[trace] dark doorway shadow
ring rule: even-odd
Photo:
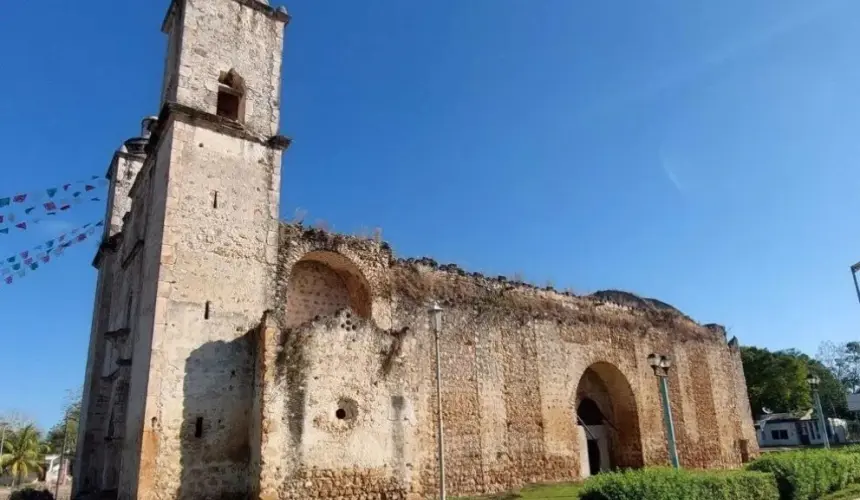
[[[590,474],[593,476],[601,472],[600,463],[601,465],[600,449],[597,441],[592,439],[587,439],[587,448],[589,463]]]

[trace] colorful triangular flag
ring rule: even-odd
[[[25,209],[25,213],[29,215],[36,207],[34,206],[32,206]]]
[[[21,222],[23,223],[16,224],[16,227],[22,229],[27,229],[27,223],[25,222]]]
[[[27,196],[27,194],[19,194],[13,197],[13,201],[17,203],[22,203],[26,200]]]
[[[57,191],[57,188],[49,188],[51,189],[47,189],[46,192],[49,198],[53,198]]]

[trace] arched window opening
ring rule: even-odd
[[[223,72],[219,78],[216,111],[216,115],[235,121],[240,122],[244,122],[245,100],[245,89],[243,79],[232,69],[227,72]]]
[[[331,315],[340,310],[348,308],[362,318],[371,318],[371,298],[368,284],[355,264],[345,257],[337,253],[320,251],[310,253],[294,265],[290,273],[286,296],[286,327],[295,327],[318,318]]]

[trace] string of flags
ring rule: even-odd
[[[73,191],[92,191],[99,187],[103,187],[107,185],[107,181],[103,176],[93,175],[86,179],[71,182],[41,190],[28,193],[19,193],[12,196],[4,197],[0,197],[0,209],[12,205],[22,205],[29,202],[38,202],[53,199],[58,194]]]
[[[104,226],[104,220],[93,223],[88,223],[80,227],[64,233],[55,238],[46,241],[29,250],[12,255],[0,262],[0,279],[4,284],[11,285],[14,281],[15,277],[22,278],[29,272],[37,270],[40,266],[48,263],[57,256],[61,256],[70,246],[80,243],[94,235],[98,229]]]
[[[15,230],[26,230],[30,225],[40,223],[49,216],[54,216],[84,202],[101,201],[101,197],[95,191],[99,188],[107,185],[107,180],[96,175],[86,180],[73,182],[31,193],[23,193],[8,197],[0,198],[0,234],[8,234]]]

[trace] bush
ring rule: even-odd
[[[848,484],[860,481],[860,450],[855,449],[837,450],[817,450],[769,453],[748,466],[748,470],[772,473],[775,477],[782,500],[812,500],[846,487]]]
[[[9,500],[54,500],[54,497],[52,493],[46,489],[38,490],[29,487],[13,492],[9,498]]]
[[[580,498],[584,500],[765,500],[776,500],[780,498],[773,475],[759,472],[739,470],[727,471],[693,471],[656,468],[619,472],[599,475],[585,481]]]

